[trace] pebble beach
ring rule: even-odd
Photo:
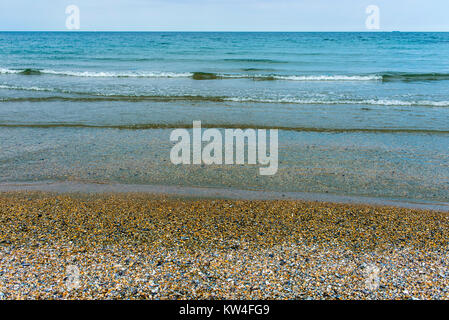
[[[400,208],[296,201],[257,201],[194,199],[181,199],[143,194],[58,194],[35,192],[5,192],[0,194],[0,300],[17,299],[445,299],[449,298],[448,244],[449,240],[449,213]]]

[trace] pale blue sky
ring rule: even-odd
[[[404,31],[449,31],[449,0],[443,0],[66,0],[0,0],[0,30],[65,30],[66,15],[65,10],[66,6],[74,4],[80,8],[81,16],[81,31],[107,30],[116,31],[173,31],[177,30],[198,31],[365,31],[366,10],[367,5],[377,5],[380,9],[380,28],[385,31],[397,30]]]

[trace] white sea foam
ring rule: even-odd
[[[145,72],[118,72],[106,71],[102,72],[94,71],[70,71],[46,69],[20,69],[22,70],[14,69],[0,68],[0,74],[18,74],[26,72],[55,75],[79,77],[106,77],[117,78],[121,77],[136,78],[191,78],[195,73],[187,72],[180,72],[182,73],[172,72],[153,71]],[[289,81],[371,81],[382,80],[382,75],[288,75],[267,75],[235,74],[217,74],[217,77],[227,79],[240,79],[269,79]]]
[[[60,75],[80,77],[127,77],[134,78],[132,77],[139,78],[173,78],[186,77],[190,77],[193,75],[190,73],[184,73],[162,72],[129,72],[125,73],[115,72],[102,72],[80,71],[58,71],[45,69],[40,71],[41,73],[48,74]]]
[[[377,81],[382,80],[382,75],[365,75],[367,76],[359,75],[350,76],[348,75],[308,75],[306,76],[274,76],[274,78],[279,80],[300,81]]]
[[[382,75],[318,75],[267,75],[259,74],[255,75],[247,74],[218,74],[217,76],[221,78],[238,79],[245,79],[268,80],[273,80],[296,81],[378,81],[382,80]]]
[[[16,74],[21,72],[24,70],[14,70],[10,69],[0,68],[0,74]]]
[[[392,106],[426,106],[445,107],[449,107],[449,101],[405,101],[399,100],[379,99],[355,100],[341,100],[309,99],[287,98],[266,99],[262,99],[246,97],[232,97],[228,98],[225,98],[225,100],[235,102],[269,103],[280,103],[303,104],[335,105],[369,105]]]
[[[449,107],[449,101],[412,100],[382,99],[340,99],[318,98],[311,98],[303,99],[295,97],[278,97],[274,98],[252,97],[219,97],[224,100],[232,102],[249,103],[275,103],[298,104],[307,105],[305,104],[316,105],[367,105],[390,106],[396,106]],[[108,97],[109,96],[117,96],[138,98],[140,95],[123,95],[123,93],[113,92],[105,92],[101,93],[97,92],[78,92],[54,88],[47,88],[32,86],[29,87],[1,84],[0,89],[30,91],[56,92],[68,94],[87,95]],[[215,101],[217,97],[211,96],[203,96],[204,100],[210,99]],[[167,95],[167,99],[172,97],[181,98],[184,96],[171,96]],[[187,100],[193,96],[187,94],[185,97]],[[151,96],[145,95],[141,97],[151,98]],[[154,96],[158,98],[163,98],[163,96]]]
[[[41,91],[52,92],[56,90],[52,88],[43,88],[34,86],[28,87],[18,86],[4,85],[0,85],[0,89],[14,90],[33,91]]]
[[[190,77],[194,74],[190,73],[186,73],[164,72],[103,72],[87,71],[66,71],[62,70],[42,69],[21,69],[23,70],[12,69],[0,68],[0,74],[19,74],[30,70],[37,73],[44,74],[48,74],[65,76],[82,77],[125,77],[148,78],[169,78]]]

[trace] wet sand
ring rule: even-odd
[[[128,193],[80,194],[60,194],[36,192],[2,192],[0,196],[0,299],[293,299],[449,299],[449,213],[405,208],[288,200],[243,200],[183,199],[158,195]]]
[[[58,194],[88,193],[93,194],[117,193],[121,194],[140,193],[181,198],[198,199],[216,199],[239,200],[285,200],[327,202],[347,204],[361,204],[381,206],[390,206],[407,208],[449,212],[449,202],[385,198],[362,196],[340,195],[328,193],[298,192],[272,191],[265,191],[256,189],[250,190],[231,188],[204,187],[142,184],[102,183],[96,183],[65,181],[61,182],[49,181],[39,181],[35,182],[14,182],[0,183],[0,192],[10,192],[14,191],[31,192],[44,192]]]

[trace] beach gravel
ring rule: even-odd
[[[449,271],[448,267],[449,213],[396,208],[294,201],[251,201],[172,199],[141,194],[70,195],[19,192],[0,194],[0,300],[15,299],[445,299],[449,298]]]

